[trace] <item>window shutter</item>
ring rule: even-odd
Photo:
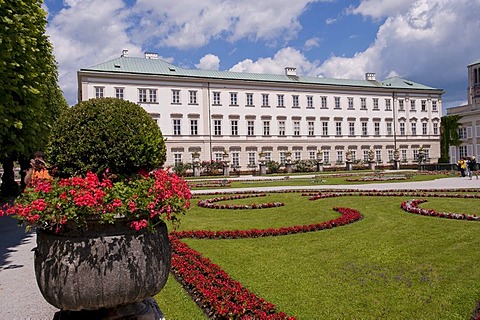
[[[473,131],[471,126],[470,126],[468,127],[467,128],[467,138],[472,138],[472,131]]]
[[[476,126],[475,129],[476,127],[476,137],[480,137],[480,126]]]
[[[473,145],[467,145],[467,156],[469,157],[473,155]]]

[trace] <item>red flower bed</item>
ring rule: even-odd
[[[432,209],[425,209],[418,206],[420,204],[428,201],[423,199],[416,200],[418,199],[415,199],[402,202],[401,207],[404,210],[411,213],[427,216],[431,216],[435,217],[451,219],[467,220],[480,221],[480,217],[479,216],[462,213],[438,212]]]
[[[267,195],[264,193],[260,193],[256,194],[237,195],[231,196],[219,197],[208,199],[198,201],[198,206],[206,208],[217,209],[233,209],[237,210],[246,209],[255,209],[272,208],[277,207],[284,206],[284,202],[274,202],[258,204],[239,205],[229,204],[214,204],[215,202],[232,200],[249,198],[254,197],[263,197]]]
[[[268,302],[254,294],[244,287],[237,281],[233,279],[217,265],[213,264],[209,259],[202,257],[202,255],[189,247],[174,236],[170,236],[170,240],[172,244],[172,257],[171,268],[172,272],[177,279],[193,297],[197,303],[211,319],[263,319],[267,320],[282,319],[295,319],[282,312],[278,312],[274,304]]]

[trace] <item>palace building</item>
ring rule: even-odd
[[[244,170],[257,167],[260,153],[268,160],[284,163],[287,153],[294,160],[312,160],[321,159],[325,165],[344,166],[347,150],[355,162],[367,161],[369,152],[374,152],[377,165],[388,165],[393,159],[395,150],[399,150],[401,163],[415,163],[420,147],[425,153],[427,160],[437,161],[440,155],[440,121],[442,114],[442,90],[396,77],[377,81],[374,73],[367,73],[364,80],[354,80],[299,76],[294,67],[287,67],[284,74],[262,74],[204,70],[192,70],[179,67],[162,60],[154,53],[147,53],[141,58],[128,56],[128,51],[124,50],[123,54],[118,58],[78,71],[78,101],[102,97],[114,97],[135,102],[142,106],[159,125],[166,140],[167,152],[166,165],[192,161],[192,153],[198,152],[201,160],[221,160],[225,152],[229,155],[232,167]]]
[[[478,159],[480,159],[480,59],[467,66],[468,87],[467,90],[467,104],[461,106],[449,108],[447,110],[447,115],[460,115],[461,117],[459,121],[459,137],[462,142],[460,146],[450,146],[449,155],[450,153],[450,162],[455,163],[462,157],[469,157],[474,156]]]

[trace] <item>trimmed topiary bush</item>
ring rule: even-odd
[[[64,112],[53,129],[47,152],[50,160],[56,166],[56,175],[65,177],[85,174],[89,171],[100,174],[106,171],[125,177],[137,173],[142,170],[150,171],[163,165],[165,158],[165,143],[160,129],[156,123],[143,108],[133,102],[112,98],[100,98],[81,102]]]

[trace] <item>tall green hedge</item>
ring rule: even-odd
[[[136,173],[140,170],[150,170],[162,166],[165,161],[165,143],[160,129],[156,123],[143,108],[133,102],[112,98],[100,98],[81,102],[64,112],[53,129],[47,152],[49,160],[56,168],[57,175],[64,177],[84,174],[89,171],[101,174],[107,169],[111,172],[123,176],[128,176]]]

